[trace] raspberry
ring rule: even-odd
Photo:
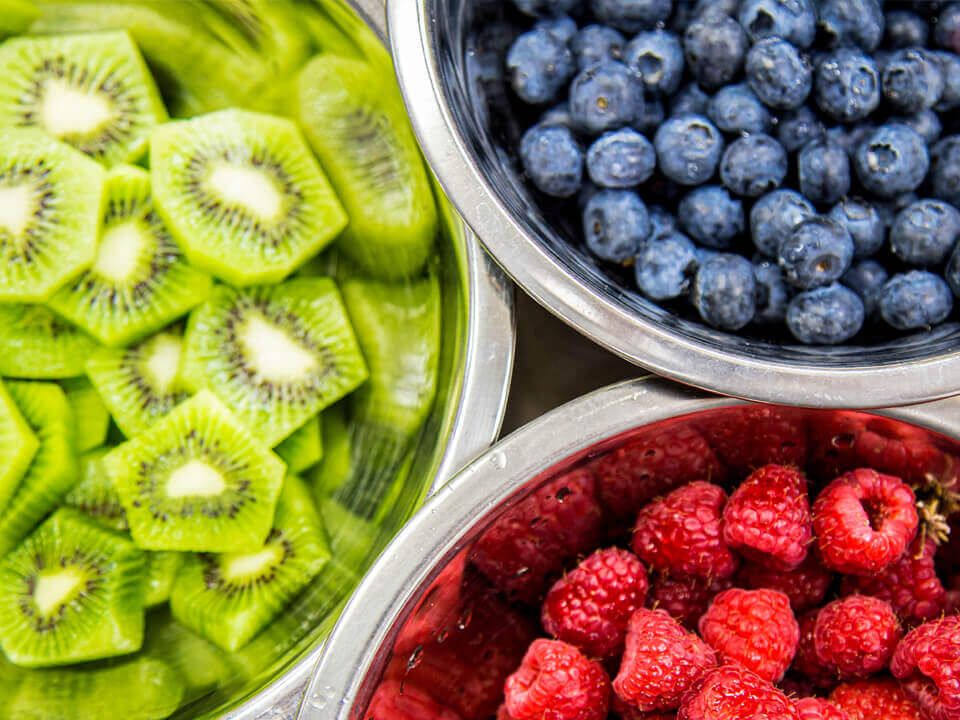
[[[673,712],[644,712],[632,706],[625,703],[614,694],[611,706],[613,713],[621,720],[675,720],[677,715]]]
[[[898,683],[890,678],[876,678],[841,684],[834,689],[830,696],[831,701],[845,711],[851,720],[923,720],[919,707],[908,698]]]
[[[817,656],[814,638],[814,632],[819,609],[814,609],[801,616],[798,621],[799,631],[799,638],[797,651],[795,655],[791,670],[800,673],[817,688],[822,689],[832,687],[837,681],[836,673],[823,665]]]
[[[846,712],[830,701],[814,697],[806,697],[795,702],[801,720],[851,720]]]
[[[818,496],[813,508],[814,528],[824,565],[838,571],[851,574],[872,575],[884,570],[901,556],[915,535],[918,523],[914,494],[911,489],[898,478],[881,474],[869,469],[856,469],[834,480]]]
[[[934,559],[937,548],[932,539],[923,540],[919,535],[900,559],[874,577],[845,576],[842,585],[842,594],[860,593],[877,597],[889,603],[904,621],[922,622],[940,615],[946,604],[946,592],[936,572]]]
[[[423,691],[413,686],[405,686],[396,680],[386,680],[378,686],[363,716],[364,720],[462,720],[455,712],[439,704]]]
[[[793,703],[782,692],[767,681],[738,664],[728,664],[708,671],[684,694],[676,720],[799,720],[799,712]]]
[[[742,555],[771,569],[786,571],[795,569],[805,560],[812,535],[812,526],[805,478],[797,469],[775,465],[767,465],[755,471],[732,493],[723,510],[723,537],[728,546]]]
[[[737,576],[738,585],[753,589],[767,588],[784,593],[790,600],[794,613],[799,614],[822,603],[833,580],[833,574],[823,566],[815,553],[810,553],[805,561],[797,568],[792,571],[784,571],[772,570],[759,565],[747,563],[742,566]]]
[[[716,485],[697,481],[673,491],[664,498],[650,503],[641,510],[637,518],[633,539],[633,550],[650,567],[688,575],[704,577],[729,577],[736,571],[736,560],[721,538],[721,511],[726,499],[724,491]]]
[[[499,707],[496,717],[496,720],[516,720],[509,713],[507,709],[505,703]]]
[[[666,428],[654,428],[632,438],[623,445],[595,461],[593,468],[597,476],[599,496],[605,507],[620,518],[631,520],[645,503],[676,488],[696,480],[722,482],[726,477],[726,470],[701,434],[689,425],[684,424]]]
[[[528,603],[533,603],[544,589],[547,576],[558,569],[566,559],[597,546],[602,528],[602,513],[595,495],[595,479],[591,471],[581,468],[549,482],[502,515],[477,541],[471,558],[476,567],[512,599]]]
[[[803,411],[789,408],[759,405],[749,405],[713,412],[698,427],[723,463],[727,465],[731,474],[743,476],[757,468],[770,463],[800,467],[804,464],[807,453],[807,422]]]
[[[511,716],[517,720],[605,720],[610,700],[610,683],[606,672],[600,664],[585,657],[575,647],[561,641],[537,639],[530,645],[519,668],[507,678],[504,686],[505,704]]]
[[[662,609],[688,627],[695,628],[699,619],[706,610],[715,595],[734,586],[731,578],[714,578],[708,579],[679,575],[672,575],[661,573],[654,577],[647,598],[647,607]]]
[[[960,616],[955,615],[928,622],[909,632],[896,650],[891,665],[891,672],[902,681],[905,691],[925,712],[931,720],[953,720],[960,716]]]
[[[769,681],[776,682],[782,679],[795,654],[799,638],[799,629],[786,594],[771,590],[746,590],[735,588],[718,594],[699,622],[700,635],[716,650],[724,661],[735,661]]]
[[[817,658],[829,668],[834,669],[842,679],[869,677],[887,666],[896,647],[902,637],[902,633],[894,611],[888,603],[870,596],[854,595],[834,601],[820,610],[814,630],[814,640]]]
[[[394,654],[404,654],[412,652],[419,646],[428,643],[442,633],[450,633],[461,613],[461,589],[465,568],[466,552],[460,554],[446,565],[431,585],[405,623],[399,634],[393,650]]]
[[[684,629],[677,621],[661,610],[640,609],[631,617],[620,669],[613,682],[613,688],[617,697],[625,703],[642,711],[671,710],[679,706],[682,695],[705,671],[717,664],[715,652],[700,638]]]

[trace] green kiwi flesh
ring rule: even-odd
[[[78,453],[83,453],[103,444],[106,440],[110,418],[109,414],[97,391],[86,377],[64,379],[60,384],[64,390],[72,410],[75,423],[75,447]]]
[[[145,553],[128,540],[70,508],[61,508],[0,563],[0,645],[9,660],[23,667],[44,667],[116,656],[138,651],[143,641]]]
[[[352,446],[347,418],[347,406],[349,399],[337,403],[324,411],[321,425],[323,454],[321,461],[311,470],[308,476],[314,491],[314,498],[318,508],[322,508],[322,500],[336,490],[350,474],[352,463]]]
[[[357,388],[368,377],[367,369],[335,283],[328,278],[296,278],[280,284],[238,290],[224,286],[216,287],[209,300],[191,313],[185,342],[186,346],[181,371],[189,386],[210,388],[266,445],[275,446],[313,415]]]
[[[311,467],[321,460],[323,453],[321,419],[319,413],[302,425],[273,449],[285,463],[289,473],[299,473]]]
[[[49,306],[108,346],[115,347],[125,345],[161,328],[203,301],[212,287],[211,277],[189,265],[155,209],[151,196],[150,176],[145,170],[122,164],[111,171],[107,178],[99,247],[92,267],[55,293],[48,302]]]
[[[277,507],[273,529],[264,546],[250,553],[202,554],[188,556],[176,579],[170,598],[171,611],[177,620],[225,650],[234,651],[243,646],[278,615],[290,600],[317,575],[330,557],[318,515],[307,487],[297,476],[287,476]]]
[[[176,576],[183,562],[185,553],[166,551],[146,551],[145,591],[145,607],[152,607],[167,601]]]
[[[279,281],[332,241],[348,222],[342,206],[296,125],[288,119],[243,110],[228,110],[157,127],[151,137],[150,160],[154,197],[158,210],[192,264],[236,286]]]
[[[40,16],[41,10],[28,0],[0,0],[0,39],[10,35],[16,35],[27,29],[33,21]]]
[[[63,498],[64,505],[74,508],[88,515],[105,526],[118,531],[125,531],[129,529],[124,510],[118,494],[100,461],[109,450],[108,448],[98,448],[82,455],[79,459],[80,471],[80,479]]]
[[[83,375],[85,362],[98,346],[92,338],[42,305],[16,304],[0,304],[0,376],[33,379],[46,379],[69,378]]]
[[[39,441],[4,385],[0,382],[0,511],[2,511],[15,493],[21,480],[39,448]]]
[[[206,552],[252,551],[261,547],[271,529],[273,517],[285,470],[284,464],[244,427],[211,392],[201,391],[132,439],[110,451],[101,461],[121,498],[134,541],[143,549]]]
[[[360,60],[322,53],[309,62],[298,75],[296,90],[296,115],[307,138],[328,174],[350,218],[350,223],[338,242],[340,248],[372,275],[389,278],[408,277],[419,271],[430,256],[438,229],[438,217],[430,181],[415,139],[407,120],[402,99],[389,68],[376,68]]]
[[[168,118],[155,84],[136,46],[124,30],[98,33],[9,39],[0,49],[0,126],[38,128],[108,166],[135,160],[145,152],[150,129]]]

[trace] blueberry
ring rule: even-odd
[[[827,135],[831,141],[836,143],[842,147],[849,156],[853,156],[857,149],[866,137],[872,133],[877,127],[869,122],[863,122],[855,125],[840,125],[832,127],[827,130]]]
[[[566,44],[559,41],[546,30],[534,30],[518,36],[510,48],[506,58],[506,65],[511,75],[511,84],[518,97],[531,104],[545,103],[553,99],[557,93],[568,81],[574,70],[573,56]]]
[[[885,227],[889,229],[894,223],[900,212],[910,205],[920,200],[919,196],[915,193],[911,192],[901,194],[884,201],[875,201],[874,203]]]
[[[801,289],[810,289],[830,284],[839,279],[850,266],[854,250],[853,241],[848,231],[838,223],[826,217],[817,216],[801,222],[782,242],[779,249],[778,259],[790,284]]]
[[[698,17],[707,13],[718,15],[733,17],[735,18],[740,0],[697,0],[693,7],[692,17]]]
[[[857,293],[863,303],[866,316],[871,316],[877,308],[882,290],[889,276],[885,268],[878,261],[867,259],[854,264],[843,276],[841,282],[850,289]]]
[[[789,294],[781,269],[774,261],[764,258],[755,258],[752,263],[756,286],[756,290],[754,322],[770,324],[782,322],[785,317]]]
[[[940,101],[933,107],[937,111],[943,113],[960,107],[960,55],[948,52],[931,52],[930,56],[939,62],[945,82]]]
[[[580,148],[569,129],[560,125],[550,126],[534,125],[523,135],[520,148],[520,157],[526,173],[536,187],[546,194],[557,197],[569,197],[575,194],[581,185],[583,168],[583,159]]]
[[[815,73],[815,96],[818,108],[838,121],[847,123],[865,119],[878,107],[881,97],[880,79],[874,60],[854,49],[844,48],[823,56],[817,65]]]
[[[646,95],[637,114],[631,122],[631,126],[635,129],[646,134],[652,134],[663,123],[666,113],[661,97]]]
[[[941,65],[921,49],[908,48],[896,51],[884,65],[881,77],[884,98],[896,110],[906,113],[915,113],[934,106],[941,97],[944,87],[944,79]]]
[[[634,192],[622,190],[601,190],[591,197],[583,213],[583,228],[587,246],[592,253],[601,259],[613,262],[624,262],[637,254],[650,234],[650,221],[645,205]]]
[[[569,104],[565,102],[552,107],[544,112],[538,120],[537,125],[545,127],[548,126],[563,126],[574,132],[578,129],[569,111]]]
[[[561,15],[572,10],[579,4],[580,0],[513,0],[514,5],[522,12],[533,17],[548,17]]]
[[[776,257],[782,240],[790,235],[795,227],[805,220],[816,215],[814,208],[805,198],[795,191],[787,189],[780,189],[767,194],[757,200],[750,212],[750,227],[753,243],[759,252],[770,257]]]
[[[671,115],[695,114],[700,115],[706,115],[710,96],[706,93],[695,83],[689,83],[682,88],[671,98],[670,111]]]
[[[580,127],[590,133],[595,134],[625,126],[637,115],[643,102],[642,86],[636,73],[620,62],[606,61],[579,72],[571,83],[569,99],[571,114]]]
[[[746,55],[745,71],[748,84],[758,98],[768,106],[783,110],[796,108],[803,104],[812,89],[812,67],[807,59],[801,56],[794,46],[779,38],[767,38],[753,45]]]
[[[695,255],[698,268],[711,258],[722,253],[720,251],[708,248],[697,246],[695,250]]]
[[[940,47],[955,53],[960,53],[960,3],[954,2],[944,7],[934,27],[934,43]]]
[[[756,282],[754,277],[752,264],[742,256],[728,253],[719,253],[702,263],[696,273],[693,291],[693,303],[703,320],[714,327],[730,331],[736,331],[747,325],[752,319],[755,311]]]
[[[747,38],[741,26],[732,18],[706,12],[687,26],[683,41],[686,60],[691,73],[704,90],[713,91],[731,82],[738,74],[742,66],[748,43]]]
[[[944,275],[955,296],[960,299],[960,244],[957,244],[947,264]]]
[[[648,207],[648,213],[651,225],[650,239],[655,239],[661,236],[673,233],[677,230],[677,220],[675,216],[667,211],[661,206],[656,205]]]
[[[635,33],[641,30],[655,27],[659,23],[666,21],[672,10],[672,0],[590,0],[590,6],[593,13],[600,22],[610,25],[624,32]]]
[[[960,207],[960,135],[951,135],[938,142],[931,151],[930,184],[933,196],[951,203],[955,206]]]
[[[859,198],[849,197],[842,200],[830,210],[828,216],[841,225],[849,232],[854,244],[854,258],[864,258],[873,255],[880,250],[884,243],[886,234],[886,227],[877,209],[871,203]]]
[[[744,0],[741,4],[739,12],[739,21],[753,43],[768,37],[781,37],[797,47],[806,48],[813,43],[816,32],[816,10],[811,0]]]
[[[788,152],[796,152],[812,139],[821,135],[826,129],[814,113],[808,106],[804,105],[797,109],[783,114],[780,118],[777,129],[777,138]]]
[[[930,163],[927,149],[922,137],[914,130],[902,124],[887,124],[878,128],[865,138],[854,154],[854,163],[859,180],[867,190],[881,197],[890,197],[915,190],[922,182],[927,173]]]
[[[743,232],[745,223],[744,210],[741,201],[730,196],[726,189],[715,185],[706,185],[694,189],[681,200],[678,207],[678,216],[681,226],[687,234],[698,242],[713,249],[725,249],[729,247],[732,239]]]
[[[917,132],[923,139],[927,145],[931,145],[938,140],[943,129],[941,121],[937,113],[930,109],[927,109],[915,114],[907,116],[889,118],[889,122],[904,124]]]
[[[831,205],[837,202],[849,191],[851,183],[850,164],[849,157],[843,148],[827,136],[812,140],[798,154],[798,172],[800,191],[812,202],[824,205]]]
[[[578,27],[575,21],[567,15],[560,15],[562,16],[546,18],[538,21],[534,24],[534,29],[544,30],[550,34],[557,40],[566,44],[570,43],[578,31]]]
[[[886,15],[885,44],[892,49],[911,47],[921,47],[927,44],[929,33],[929,26],[926,20],[912,12],[905,10],[890,10]]]
[[[589,147],[586,158],[586,165],[588,173],[593,182],[601,187],[612,188],[623,188],[635,186],[647,180],[653,173],[656,166],[656,155],[652,144],[641,134],[630,128],[624,128],[601,136]]]
[[[638,33],[627,45],[624,50],[624,61],[640,73],[648,90],[657,94],[672,94],[679,88],[684,68],[684,58],[682,44],[677,36],[663,29]]]
[[[702,115],[682,115],[670,119],[660,126],[654,137],[654,143],[661,172],[668,178],[683,185],[699,185],[710,179],[715,173],[723,148],[723,138],[715,126]]]
[[[733,134],[769,132],[773,122],[770,112],[745,83],[725,87],[715,94],[708,104],[708,116],[722,131]]]
[[[605,25],[591,24],[582,28],[572,40],[571,47],[575,58],[577,69],[582,70],[601,62],[609,60],[620,60],[626,40],[618,31]]]
[[[903,210],[896,218],[890,232],[890,242],[893,253],[908,264],[921,267],[938,265],[946,259],[960,238],[960,212],[951,205],[940,200],[924,199],[910,205]]]
[[[882,289],[879,304],[880,314],[889,325],[899,330],[917,329],[936,325],[946,319],[953,307],[953,298],[949,286],[940,276],[926,271],[916,270],[903,274],[898,274],[889,279]]]
[[[789,330],[798,341],[806,344],[833,345],[845,342],[855,336],[863,326],[865,313],[862,301],[856,293],[840,284],[837,283],[798,294],[790,302],[787,309],[786,322]]]
[[[750,134],[730,144],[723,154],[720,165],[720,176],[723,184],[736,194],[749,197],[757,197],[778,187],[787,175],[787,154],[781,145],[773,138],[765,134]]]
[[[821,0],[819,8],[819,23],[825,34],[837,46],[853,44],[867,51],[873,50],[879,45],[884,33],[885,21],[880,1],[876,0]]]
[[[694,244],[683,234],[676,232],[663,235],[646,243],[635,259],[635,278],[638,289],[647,297],[653,300],[666,300],[676,298],[688,293],[697,265]]]

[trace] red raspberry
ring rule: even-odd
[[[822,603],[833,580],[833,574],[822,565],[815,553],[810,553],[805,561],[797,568],[791,571],[782,571],[772,570],[759,565],[747,563],[742,566],[737,575],[737,585],[753,589],[766,588],[783,592],[790,600],[795,615],[801,613]]]
[[[366,720],[461,720],[457,713],[437,703],[426,693],[414,686],[405,686],[396,680],[386,680],[379,685],[362,717]]]
[[[843,573],[866,575],[876,574],[895,562],[904,552],[916,533],[918,519],[913,491],[898,478],[867,469],[857,469],[834,480],[820,493],[813,507],[814,529],[823,561],[826,566]]]
[[[791,669],[799,673],[812,683],[814,687],[821,689],[829,688],[836,684],[838,679],[836,673],[827,668],[818,658],[815,647],[814,632],[819,609],[814,609],[801,616],[798,621],[799,631],[799,637],[798,646]]]
[[[799,720],[799,712],[793,703],[776,687],[751,671],[737,664],[728,664],[708,671],[684,695],[676,720]]]
[[[698,577],[729,577],[736,571],[736,560],[721,538],[721,511],[726,499],[724,491],[716,485],[697,481],[673,491],[664,498],[650,503],[641,510],[637,518],[633,539],[633,549],[649,567]]]
[[[843,679],[868,677],[887,667],[897,645],[902,637],[902,631],[892,607],[884,601],[870,596],[854,595],[834,601],[820,610],[814,630],[814,639],[817,656],[821,662]]]
[[[801,720],[850,720],[848,714],[839,707],[830,701],[815,697],[806,697],[795,702]]]
[[[490,579],[497,588],[507,593],[511,598],[528,603],[533,603],[544,589],[548,575],[558,570],[566,559],[591,549],[599,543],[602,530],[602,512],[595,495],[595,479],[591,471],[581,468],[551,481],[504,513],[477,541],[471,558],[476,567]]]
[[[530,646],[519,668],[507,678],[504,688],[506,709],[517,720],[605,720],[610,700],[610,682],[605,670],[599,663],[589,660],[573,646],[561,641],[537,639]]]
[[[700,638],[684,629],[677,621],[661,610],[638,609],[630,620],[620,669],[613,682],[613,689],[620,700],[642,711],[671,710],[678,707],[683,693],[708,669],[717,664],[715,652]]]
[[[646,502],[690,482],[698,480],[720,483],[726,479],[726,470],[701,434],[689,425],[683,424],[665,428],[659,427],[643,431],[618,448],[598,459],[593,465],[598,481],[599,496],[606,508],[621,519],[632,519]]]
[[[505,704],[502,704],[497,711],[496,720],[516,720],[509,713],[507,709]]]
[[[806,481],[798,469],[777,465],[767,465],[755,471],[732,493],[723,510],[723,537],[728,546],[742,555],[764,566],[783,571],[793,570],[805,560],[813,532]]]
[[[945,605],[946,592],[936,572],[934,559],[937,548],[932,539],[924,540],[919,535],[900,559],[874,577],[845,576],[842,585],[842,594],[860,593],[877,597],[889,603],[904,621],[922,622],[942,614]]]
[[[764,465],[771,463],[801,467],[805,463],[807,452],[807,423],[804,411],[788,408],[763,405],[748,405],[712,412],[699,424],[699,428],[721,460],[733,475],[743,476]]]
[[[673,712],[643,712],[630,705],[626,704],[614,694],[611,706],[613,713],[622,720],[676,720],[676,714]]]
[[[687,627],[695,628],[699,619],[706,610],[712,600],[718,593],[731,588],[733,584],[732,578],[718,578],[706,579],[681,575],[661,573],[655,576],[647,596],[647,607],[662,609]]]
[[[776,682],[782,678],[794,657],[799,639],[799,629],[786,594],[771,590],[746,590],[735,588],[718,594],[699,622],[700,635],[716,650],[724,661],[735,661],[769,681]]]
[[[960,616],[955,615],[928,622],[909,632],[896,650],[891,663],[891,672],[902,681],[905,691],[925,712],[933,720],[954,720],[960,716]]]
[[[446,565],[431,585],[405,623],[398,636],[393,652],[398,655],[412,652],[419,646],[427,644],[441,634],[449,633],[454,627],[461,613],[461,590],[465,568],[466,552],[462,552]]]
[[[890,678],[875,678],[841,684],[834,689],[829,697],[831,701],[845,711],[851,720],[924,720],[918,707],[906,695],[898,683]]]
[[[542,606],[541,619],[545,631],[562,641],[575,645],[590,657],[605,657],[615,654],[622,648],[628,622],[634,611],[643,606],[648,586],[646,571],[641,562],[631,552],[618,548],[596,551],[551,587]]]

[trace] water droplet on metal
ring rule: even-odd
[[[490,458],[490,462],[496,467],[500,469],[505,468],[507,463],[505,455],[501,452],[498,451],[491,454]]]

